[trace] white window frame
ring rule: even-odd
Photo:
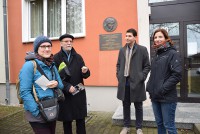
[[[28,42],[32,42],[36,39],[35,38],[31,38],[31,34],[30,15],[30,2],[36,0],[22,0],[22,41],[23,43]],[[72,34],[75,38],[84,37],[86,36],[85,16],[85,0],[82,0],[82,27],[83,25],[82,30],[83,31],[82,33],[78,33]],[[46,36],[47,36],[47,1],[49,0],[42,0],[44,1],[43,6],[44,16],[43,20],[44,24],[43,28],[44,28],[43,34]],[[66,16],[66,0],[61,0],[61,16]],[[65,34],[66,32],[66,17],[62,17],[61,20],[61,25],[62,23],[61,30],[61,34]],[[55,40],[59,39],[59,37],[50,37],[51,40]]]

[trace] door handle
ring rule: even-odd
[[[190,69],[186,63],[184,66],[184,69],[187,71],[191,70]]]

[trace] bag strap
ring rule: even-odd
[[[34,60],[35,63],[38,71],[43,75],[49,80],[47,76],[44,72],[40,66],[37,62],[37,61]],[[53,70],[52,72],[53,66],[51,70],[52,74],[54,73]],[[53,91],[55,95],[55,90],[53,90]],[[39,101],[38,97],[37,100]],[[55,71],[55,70],[54,69],[54,71]],[[34,96],[35,96],[35,95],[34,94]],[[37,95],[36,94],[36,96],[37,96]]]
[[[49,80],[49,79],[42,69],[39,64],[35,61],[36,65],[37,63],[37,68],[39,72],[43,75]],[[54,71],[55,71],[53,67],[53,65],[51,69],[52,75],[53,75]],[[54,76],[52,76],[52,77],[53,77]]]
[[[39,100],[37,96],[36,91],[33,83],[33,94],[36,102],[39,102]],[[35,74],[37,69],[37,65],[35,60],[32,60],[32,62],[34,66],[34,74]]]
[[[39,64],[35,61],[36,65],[37,63],[37,68],[39,72],[43,75],[49,80],[47,76],[42,69]]]

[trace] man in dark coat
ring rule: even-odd
[[[60,108],[58,120],[63,122],[64,133],[67,134],[72,134],[72,121],[76,119],[76,133],[79,134],[86,134],[85,123],[85,117],[87,116],[86,91],[81,89],[84,89],[82,88],[77,88],[78,83],[84,84],[83,79],[84,78],[85,79],[89,77],[90,73],[89,69],[85,65],[83,58],[78,54],[72,46],[73,46],[73,42],[74,38],[73,36],[68,34],[64,34],[59,38],[61,46],[61,50],[56,54],[55,53],[54,60],[56,65],[60,73],[61,78],[64,85],[65,86],[63,90],[65,97],[65,101],[58,103],[60,104]],[[81,91],[77,92],[75,91],[79,91],[76,89],[78,89]],[[64,70],[69,70],[67,71],[62,71]]]
[[[146,47],[139,45],[136,43],[136,39],[137,33],[135,29],[128,29],[126,33],[126,45],[122,48],[120,49],[118,57],[117,66],[117,71],[118,87],[117,98],[123,102],[123,110],[124,122],[124,126],[120,134],[125,134],[129,132],[130,132],[130,125],[131,121],[130,116],[130,108],[131,102],[134,102],[135,109],[136,121],[135,125],[136,125],[137,134],[143,134],[142,132],[143,110],[143,101],[146,100],[145,81],[150,69],[149,55],[147,50]]]

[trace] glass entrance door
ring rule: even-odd
[[[186,88],[187,92],[187,97],[192,98],[200,98],[200,22],[186,22],[184,26],[186,30],[185,30],[186,32],[185,40],[184,42],[186,43],[185,50],[185,65],[186,83],[187,83]]]

